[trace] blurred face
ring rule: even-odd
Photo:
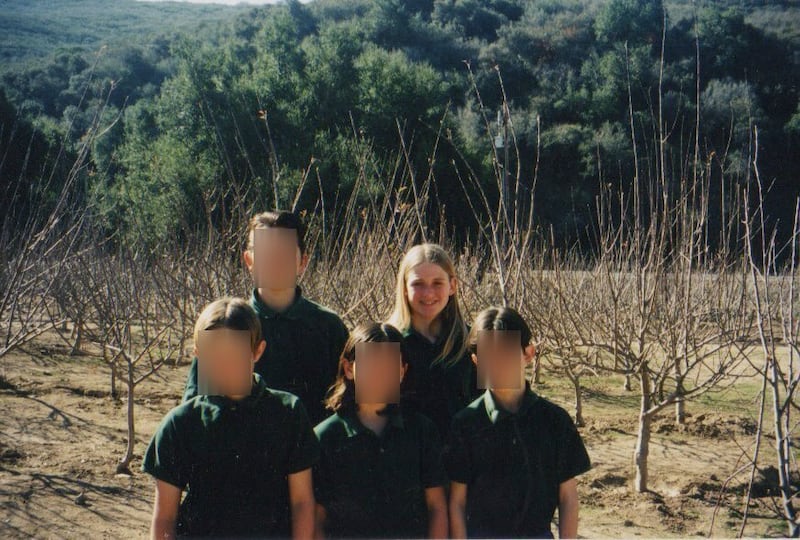
[[[487,388],[501,390],[520,390],[524,388],[524,371],[526,363],[531,361],[521,346],[520,331],[488,330],[483,330],[479,332],[477,348],[477,355],[473,355],[473,359],[476,363],[478,375],[478,387],[483,389]]]
[[[275,290],[293,288],[304,267],[304,258],[299,250],[297,230],[272,227],[270,228],[258,228],[253,231],[253,250],[245,253],[245,261],[254,279],[256,287]]]
[[[456,291],[456,278],[451,278],[443,268],[436,264],[427,262],[416,266],[409,271],[406,278],[406,295],[413,316],[429,321],[435,319],[445,308],[450,298]]]
[[[350,372],[346,375],[354,380],[356,399],[356,404],[398,404],[400,399],[400,386],[405,369],[402,363],[399,343],[377,343],[369,342],[356,344],[356,359],[350,366]]]
[[[252,351],[249,332],[223,328],[199,332],[198,341],[195,345],[195,354],[198,359],[198,393],[205,395],[218,395],[232,397],[249,395],[251,391],[253,369],[253,365],[263,350],[263,341],[257,351]]]

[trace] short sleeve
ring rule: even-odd
[[[184,446],[181,441],[180,434],[177,428],[174,415],[170,413],[162,421],[147,448],[142,462],[142,471],[149,474],[155,478],[175,486],[182,490],[186,487],[188,480],[188,473],[185,467],[188,460],[183,451]]]
[[[591,468],[590,458],[580,435],[574,423],[569,415],[566,411],[560,410],[558,416],[559,425],[557,430],[559,439],[559,446],[562,450],[558,456],[558,474],[559,482],[561,483],[586,472]]]
[[[420,430],[422,438],[421,445],[421,483],[424,488],[428,488],[444,486],[447,482],[447,478],[442,461],[442,446],[438,430],[433,422],[420,415],[422,421]]]
[[[459,422],[456,418],[452,424],[443,448],[442,457],[444,467],[450,480],[461,483],[468,484],[472,477],[472,466],[467,439]]]
[[[194,357],[191,364],[182,399],[182,402],[187,402],[198,394],[198,359]]]
[[[318,462],[320,454],[320,447],[319,442],[313,430],[307,413],[302,403],[297,399],[292,406],[291,411],[294,420],[291,425],[293,425],[295,432],[289,437],[291,446],[288,453],[289,459],[287,465],[287,473],[290,474],[296,473],[310,468]]]

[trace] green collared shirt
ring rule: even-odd
[[[200,536],[238,536],[287,537],[291,534],[287,475],[309,469],[318,461],[319,446],[304,408],[295,396],[268,388],[259,376],[255,375],[252,393],[239,401],[220,396],[198,396],[172,409],[162,421],[145,452],[141,470],[187,492],[180,507],[177,531],[179,535]]]
[[[518,411],[513,413],[503,409],[488,390],[455,417],[444,450],[443,457],[450,479],[467,485],[467,532],[470,537],[552,537],[550,525],[557,505],[560,484],[590,469],[589,456],[572,420],[564,409],[537,395],[527,387]]]
[[[389,415],[388,422],[379,436],[361,423],[355,413],[332,415],[314,429],[322,447],[320,461],[314,469],[314,484],[316,501],[326,509],[325,535],[334,538],[360,537],[367,538],[391,537],[398,538],[426,537],[428,533],[428,513],[424,489],[445,485],[446,479],[442,465],[440,440],[436,428],[429,419],[417,413],[395,409]]]
[[[340,357],[348,336],[348,330],[337,314],[303,297],[302,290],[298,286],[295,301],[283,312],[274,311],[262,301],[257,290],[253,291],[250,302],[260,318],[263,338],[266,342],[266,349],[254,366],[254,371],[263,377],[268,387],[292,393],[299,397],[305,406],[313,426],[328,416],[322,404],[328,389],[335,379]],[[184,402],[197,394],[197,358],[192,362],[183,397]]]
[[[441,358],[444,342],[441,338],[433,343],[411,327],[403,331],[407,354],[408,370],[401,388],[403,404],[406,408],[417,411],[432,419],[442,437],[447,435],[453,416],[480,395],[477,385],[476,370],[468,352],[458,358]]]
[[[491,423],[495,424],[499,421],[513,417],[514,415],[525,416],[534,404],[540,399],[538,395],[528,388],[526,390],[522,397],[518,410],[512,413],[504,408],[495,400],[494,395],[489,389],[482,394],[485,411]]]

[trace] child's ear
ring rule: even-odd
[[[348,360],[343,358],[342,360],[343,364],[343,369],[345,377],[349,380],[354,380],[354,363]]]
[[[249,249],[245,249],[242,254],[242,260],[244,264],[248,271],[252,274],[253,267],[254,263],[253,251]]]
[[[196,346],[193,347],[193,351],[192,353],[195,358],[199,358],[198,351],[198,350]]]
[[[478,359],[477,355],[473,353],[472,355],[471,353],[471,357],[473,364],[477,366],[478,360]]]
[[[401,364],[401,383],[407,373],[408,369],[408,364],[402,363]]]
[[[300,275],[304,273],[308,265],[310,259],[308,254],[306,253],[302,253],[300,258],[300,262],[298,268],[298,275]]]
[[[266,348],[266,342],[265,340],[261,340],[255,350],[254,353],[253,363],[257,362],[260,359],[264,352]]]
[[[532,362],[536,353],[536,345],[532,343],[523,349],[523,354],[526,364],[527,364]]]
[[[450,296],[451,296],[455,295],[458,289],[458,281],[455,277],[451,277],[450,280]]]

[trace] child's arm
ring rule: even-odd
[[[325,534],[324,529],[327,516],[325,508],[321,504],[316,504],[315,519],[315,531],[314,538],[317,540],[321,540],[325,538]]]
[[[425,495],[429,518],[429,523],[428,538],[448,538],[448,513],[446,497],[444,487],[438,487],[425,488]]]
[[[158,540],[171,539],[175,538],[177,517],[181,498],[181,489],[167,482],[160,480],[156,480],[154,509],[151,526],[151,540]]]
[[[465,513],[467,494],[467,484],[452,481],[451,484],[449,504],[450,530],[450,537],[458,539],[467,538],[466,521],[466,517]]]
[[[572,478],[561,483],[559,487],[559,539],[572,538],[577,538],[579,503],[576,478]]]
[[[292,525],[292,534],[294,539],[309,539],[314,536],[315,528],[315,502],[312,484],[312,476],[311,467],[288,475],[288,483]]]

